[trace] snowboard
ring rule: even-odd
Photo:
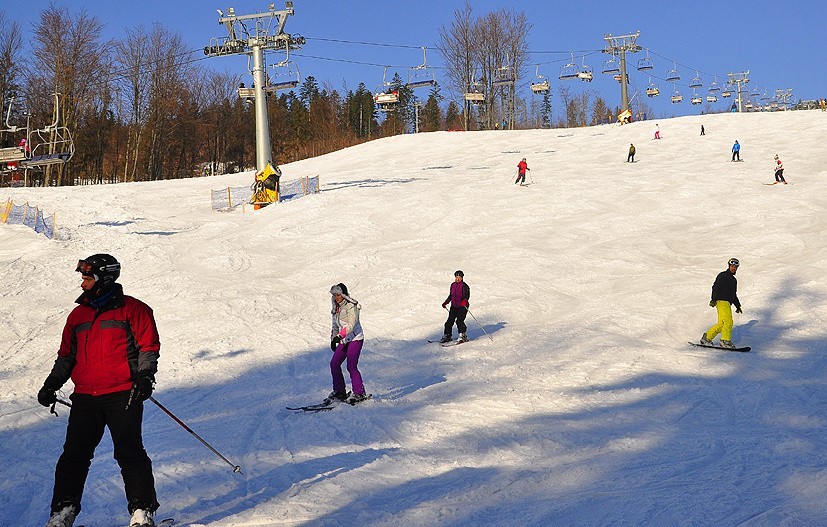
[[[691,345],[697,347],[709,348],[721,350],[725,351],[740,352],[747,352],[751,351],[751,347],[747,347],[725,348],[720,346],[712,345],[704,345],[699,343],[691,342],[687,342]]]

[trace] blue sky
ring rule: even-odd
[[[535,74],[534,64],[540,64],[540,73],[550,78],[555,114],[561,113],[557,88],[565,82],[574,94],[587,89],[604,97],[612,105],[619,105],[620,90],[617,82],[599,72],[607,56],[597,53],[585,57],[596,73],[593,83],[557,80],[561,65],[570,59],[569,55],[548,52],[602,49],[604,33],[618,35],[641,31],[638,43],[649,49],[656,66],[651,75],[663,79],[675,61],[683,79],[676,84],[686,99],[678,106],[668,102],[673,84],[654,78],[661,88],[661,97],[646,100],[659,116],[698,114],[706,107],[689,105],[689,81],[698,69],[706,87],[716,74],[720,84],[729,72],[750,71],[751,85],[773,93],[776,88],[793,88],[795,100],[827,97],[827,57],[822,50],[826,18],[823,5],[813,0],[728,2],[703,0],[691,2],[623,2],[584,0],[578,2],[475,0],[470,3],[478,16],[507,6],[525,12],[533,27],[529,35],[530,63],[523,80],[526,99],[531,97],[528,87]],[[406,78],[407,68],[422,63],[421,46],[428,46],[428,63],[438,68],[442,61],[437,47],[440,27],[449,25],[454,11],[463,7],[464,0],[398,2],[367,0],[294,0],[295,14],[287,21],[286,31],[309,39],[303,49],[291,54],[303,77],[310,75],[336,89],[353,89],[362,81],[372,90],[381,85],[384,64]],[[56,2],[74,11],[84,8],[107,24],[105,37],[117,37],[124,28],[157,23],[182,34],[189,51],[207,46],[210,38],[225,35],[217,20],[216,8],[234,7],[238,15],[266,11],[269,2],[244,0],[203,1],[155,0],[133,2],[90,0]],[[28,30],[49,1],[3,2],[0,8]],[[208,59],[201,64],[220,71],[246,72],[246,60],[239,56]],[[649,80],[648,73],[630,69],[632,88],[642,99]],[[284,3],[277,1],[276,8],[282,10]],[[268,63],[277,62],[277,56],[270,57]],[[575,53],[578,64],[583,59]]]

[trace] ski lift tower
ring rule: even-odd
[[[793,94],[793,89],[776,89],[775,91],[776,97],[781,104],[782,104],[785,111],[787,110],[788,100],[792,98]]]
[[[246,15],[236,15],[234,8],[228,8],[226,16],[222,10],[217,10],[219,16],[218,23],[225,26],[229,34],[225,37],[211,38],[209,46],[204,48],[205,55],[215,57],[242,54],[252,57],[252,73],[254,80],[253,88],[238,95],[254,99],[256,127],[256,167],[258,171],[264,170],[268,164],[272,162],[272,152],[267,105],[267,87],[264,55],[265,51],[299,49],[305,42],[304,37],[294,37],[284,32],[284,27],[288,16],[294,13],[292,1],[286,0],[286,10],[277,11],[274,4],[270,4],[268,12]]]
[[[743,98],[742,93],[746,91],[745,85],[749,82],[749,70],[737,73],[728,73],[728,84],[736,87],[737,99],[737,107],[739,113],[743,111]]]
[[[610,34],[603,35],[606,42],[606,48],[604,48],[603,53],[620,57],[620,74],[621,96],[621,108],[623,111],[630,110],[630,104],[627,85],[628,81],[626,62],[626,53],[633,53],[641,51],[642,47],[636,44],[636,40],[640,34],[640,30],[635,33],[619,36],[614,36]]]

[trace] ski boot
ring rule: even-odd
[[[363,393],[361,394],[354,394],[350,396],[347,400],[347,403],[351,405],[355,405],[368,399],[369,397],[367,394]]]
[[[466,333],[461,333],[457,341],[459,343],[463,343],[468,341],[468,339]]]
[[[154,517],[154,513],[148,510],[144,509],[136,509],[131,516],[130,523],[130,527],[155,527]]]
[[[72,527],[75,519],[78,513],[78,509],[73,505],[68,505],[57,511],[52,513],[45,527]]]
[[[452,340],[451,335],[447,335],[447,334],[442,337],[442,339],[438,342],[442,343],[446,343],[451,341]]]
[[[702,345],[706,345],[710,346],[714,344],[712,340],[707,338],[705,332],[702,336],[700,340],[700,344]]]
[[[720,342],[720,346],[723,348],[730,349],[734,349],[735,345],[729,340],[723,340],[723,338]]]
[[[346,401],[351,394],[348,392],[342,392],[332,391],[327,397],[324,401],[327,405],[335,401]]]

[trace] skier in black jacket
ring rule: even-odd
[[[709,305],[716,308],[718,317],[717,323],[707,330],[702,336],[700,342],[704,345],[712,345],[716,335],[721,334],[720,346],[726,348],[734,348],[731,338],[733,323],[731,306],[735,305],[737,313],[742,313],[741,305],[737,295],[737,282],[735,275],[740,264],[739,259],[733,258],[728,261],[728,269],[718,274],[712,288],[711,300]]]

